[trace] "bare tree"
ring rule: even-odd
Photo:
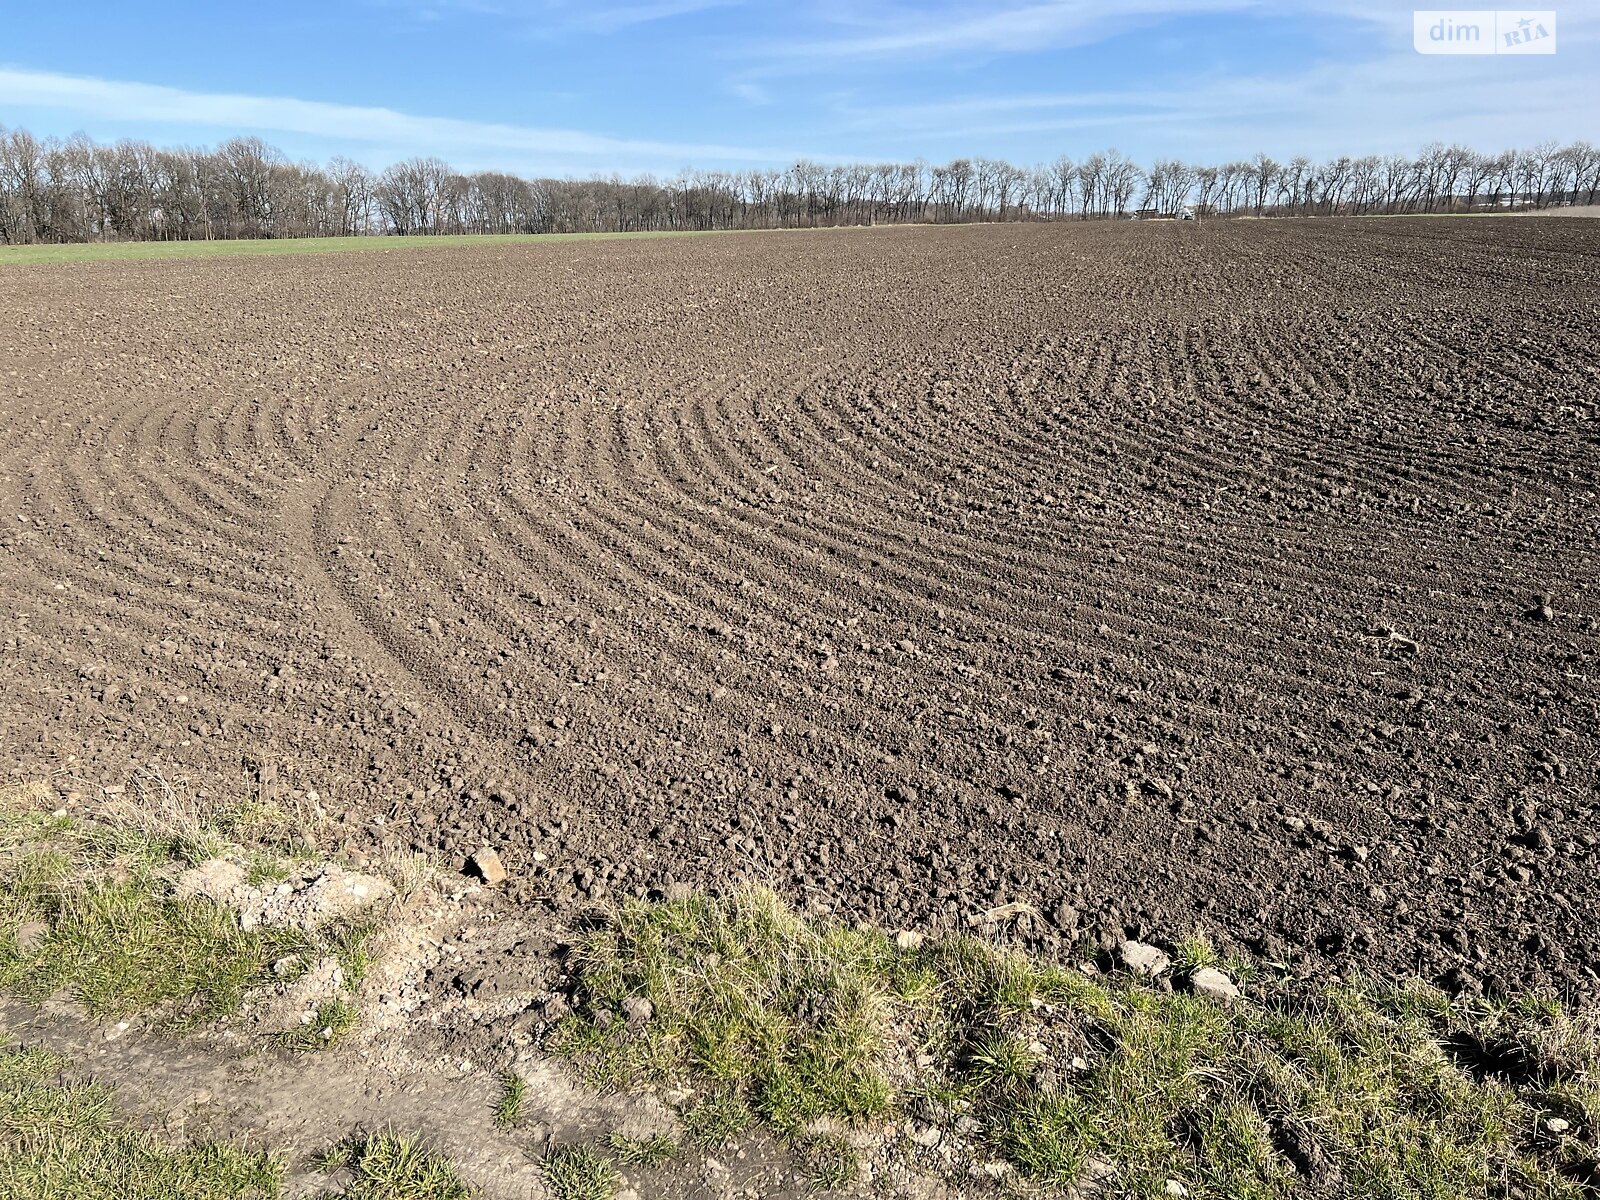
[[[1115,149],[1111,149],[1105,155],[1105,195],[1113,214],[1120,216],[1125,214],[1133,197],[1137,194],[1144,177],[1143,171],[1134,163]]]
[[[1256,216],[1263,215],[1267,193],[1272,188],[1282,169],[1274,159],[1264,153],[1258,153],[1247,166],[1246,173],[1254,199],[1253,204]]]
[[[1147,172],[1114,149],[1027,169],[993,158],[961,158],[933,168],[924,163],[824,164],[801,160],[784,170],[686,171],[674,178],[529,179],[501,172],[458,173],[439,159],[413,157],[376,174],[346,158],[325,165],[292,162],[257,138],[233,138],[214,148],[159,149],[139,140],[100,145],[81,135],[62,142],[0,127],[0,242],[519,232],[760,228],[916,221],[1017,220],[1125,215],[1136,196],[1158,213],[1175,214],[1191,203],[1195,214],[1333,215],[1594,201],[1600,190],[1600,152],[1587,142],[1541,145],[1489,156],[1460,145],[1429,145],[1415,157],[1340,157],[1318,164],[1301,154],[1284,166],[1266,154],[1216,165],[1157,159]]]

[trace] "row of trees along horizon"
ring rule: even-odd
[[[1600,187],[1600,150],[1584,141],[1486,154],[1458,145],[1429,144],[1419,154],[1279,160],[1263,154],[1214,166],[1161,158],[1144,167],[1113,149],[1027,168],[990,158],[961,158],[948,163],[834,164],[802,161],[782,170],[685,171],[672,178],[525,178],[493,170],[462,174],[437,158],[412,158],[377,172],[344,157],[322,165],[292,161],[257,137],[235,137],[213,148],[160,148],[132,139],[102,145],[81,134],[62,141],[0,126],[0,240],[7,243],[268,238],[378,234],[411,235],[755,229],[896,223],[1081,219],[1139,216],[1319,216],[1454,212],[1595,203]]]

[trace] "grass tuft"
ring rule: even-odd
[[[312,1020],[277,1034],[273,1040],[282,1049],[291,1053],[304,1053],[322,1049],[337,1041],[359,1023],[359,1014],[355,1007],[340,996],[320,1003]]]
[[[829,1134],[809,1134],[796,1140],[795,1147],[808,1180],[814,1189],[825,1191],[843,1188],[856,1180],[860,1171],[859,1154],[843,1137]]]
[[[662,1134],[654,1134],[637,1138],[614,1132],[608,1137],[608,1144],[619,1162],[626,1166],[658,1167],[677,1159],[680,1152],[678,1144],[673,1138]]]
[[[549,1150],[540,1165],[545,1182],[555,1200],[611,1200],[615,1193],[619,1178],[610,1160],[589,1146],[555,1146]]]
[[[681,1118],[687,1136],[697,1145],[710,1149],[724,1147],[747,1129],[754,1119],[751,1110],[737,1092],[730,1088],[721,1088],[688,1104],[682,1111]]]
[[[521,1118],[526,1098],[526,1081],[514,1071],[506,1071],[501,1075],[502,1094],[494,1112],[494,1123],[497,1128],[508,1129],[516,1125]]]
[[[1179,940],[1175,946],[1172,958],[1174,968],[1181,974],[1205,968],[1217,968],[1223,965],[1220,957],[1210,937],[1203,933],[1196,932]]]
[[[344,1142],[323,1155],[319,1164],[323,1170],[347,1169],[351,1177],[338,1196],[346,1200],[469,1200],[474,1191],[462,1181],[454,1165],[447,1157],[429,1148],[419,1139],[385,1132]]]

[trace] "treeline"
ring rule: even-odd
[[[686,171],[672,178],[528,179],[500,172],[459,173],[437,158],[414,158],[376,172],[343,157],[323,165],[293,162],[258,138],[234,138],[212,149],[161,149],[136,140],[101,145],[80,134],[64,141],[0,127],[0,240],[8,243],[259,238],[373,234],[531,233],[743,229],[886,223],[1036,220],[1129,216],[1332,215],[1445,212],[1595,202],[1600,188],[1600,151],[1584,142],[1484,154],[1459,145],[1429,145],[1420,154],[1278,161],[1267,155],[1212,166],[1165,158],[1143,167],[1113,150],[1028,168],[993,159],[841,165],[801,161],[784,170]]]

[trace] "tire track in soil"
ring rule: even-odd
[[[308,587],[310,606],[329,627],[324,632],[330,645],[339,646],[398,691],[404,701],[423,708],[433,735],[459,728],[483,738],[471,704],[446,676],[413,668],[406,648],[387,624],[364,616],[365,604],[342,584],[328,563],[345,532],[356,527],[351,513],[342,510],[336,498],[341,487],[353,477],[353,471],[343,475],[328,466],[321,466],[285,490],[280,505],[280,524],[286,539],[296,552],[293,559],[306,568],[299,579]],[[324,465],[350,462],[362,432],[353,431],[336,439],[323,458]],[[487,745],[500,740],[487,737]]]

